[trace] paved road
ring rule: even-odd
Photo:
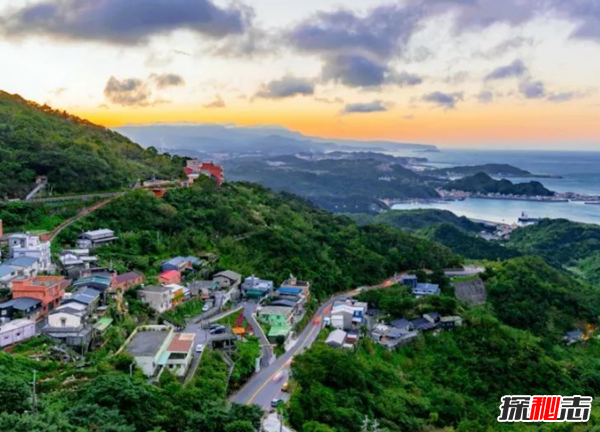
[[[296,355],[300,354],[314,342],[318,335],[323,319],[328,313],[333,302],[343,296],[338,296],[321,305],[314,317],[304,330],[298,337],[294,346],[267,367],[263,369],[250,380],[246,385],[230,398],[231,401],[242,404],[256,404],[267,410],[271,409],[271,401],[276,398],[286,399],[286,395],[281,390],[281,386],[287,379],[292,358]],[[345,295],[356,295],[359,291],[354,291]]]
[[[258,305],[254,302],[248,301],[244,303],[244,315],[246,319],[252,328],[254,335],[258,336],[259,338],[262,351],[261,364],[261,369],[268,367],[271,363],[273,355],[273,349],[267,338],[267,337],[257,321],[256,320],[254,314]]]

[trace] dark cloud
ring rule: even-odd
[[[236,5],[225,7],[218,6],[209,0],[47,0],[41,3],[27,5],[0,19],[0,25],[4,33],[9,36],[49,35],[66,39],[99,41],[117,44],[130,45],[146,43],[151,36],[170,33],[179,29],[187,29],[214,38],[222,38],[232,35],[242,35],[251,25],[253,11],[247,7]]]
[[[527,73],[527,68],[522,60],[516,60],[509,65],[500,67],[496,69],[486,76],[485,80],[498,80],[517,77],[520,77]]]
[[[412,74],[405,72],[392,72],[388,78],[388,82],[404,87],[409,86],[415,86],[421,84],[423,80],[419,75]]]
[[[384,112],[389,110],[390,104],[379,100],[367,103],[355,103],[346,105],[342,112],[343,114],[360,113]]]
[[[266,84],[257,92],[256,97],[270,99],[281,99],[301,95],[310,95],[314,94],[314,83],[307,79],[299,78],[290,76],[286,76],[281,79],[272,81]]]
[[[220,95],[217,95],[215,99],[215,100],[204,105],[202,105],[206,108],[212,109],[219,108],[225,108],[226,106],[225,102],[224,101]]]
[[[519,90],[522,95],[528,99],[540,99],[545,97],[546,93],[544,84],[540,81],[524,80],[519,84]]]
[[[433,103],[441,107],[448,109],[454,109],[459,101],[463,101],[463,93],[458,92],[454,93],[445,93],[438,91],[427,94],[421,100],[428,102]]]
[[[326,59],[323,69],[322,74],[324,80],[338,82],[350,87],[370,87],[382,85],[386,79],[388,68],[384,65],[360,55],[340,55],[330,57]]]
[[[477,56],[485,59],[492,60],[496,59],[512,51],[517,50],[524,47],[531,47],[535,44],[533,38],[527,38],[519,36],[514,38],[509,39],[497,45],[486,51],[482,51],[475,54]]]
[[[152,74],[150,77],[154,82],[159,89],[163,89],[168,87],[172,87],[181,86],[185,84],[185,80],[179,75],[172,73],[166,73],[164,74]]]
[[[108,81],[104,90],[104,94],[107,100],[113,104],[125,106],[147,106],[151,104],[150,100],[152,95],[150,90],[144,81],[136,78],[131,78],[119,80],[113,76]]]
[[[552,3],[555,9],[564,16],[572,20],[575,20],[578,26],[573,35],[580,38],[596,40],[600,40],[600,3],[596,0],[553,0]]]
[[[490,103],[494,100],[494,95],[491,91],[487,90],[482,90],[477,97],[478,97],[478,100],[482,103]]]

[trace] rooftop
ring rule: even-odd
[[[292,308],[283,306],[265,306],[259,311],[258,312],[259,315],[288,315],[292,312]]]
[[[165,286],[148,286],[143,288],[142,288],[138,291],[141,292],[148,292],[159,293],[170,292],[172,288]]]
[[[293,327],[289,326],[272,326],[268,334],[269,337],[286,336],[289,334]]]
[[[180,272],[176,270],[167,270],[169,271],[165,271],[159,274],[159,277],[169,278],[176,277],[180,276]]]
[[[180,352],[185,353],[189,352],[193,345],[195,340],[195,334],[191,333],[176,333],[173,337],[168,347],[167,351],[172,352]]]
[[[133,271],[132,272],[128,272],[117,276],[116,279],[116,284],[120,284],[130,282],[140,277],[143,277],[143,274]]]
[[[213,278],[221,276],[227,278],[231,280],[241,280],[242,276],[240,274],[230,270],[225,270],[214,275]]]
[[[25,297],[14,299],[5,302],[0,304],[0,309],[8,308],[11,307],[18,310],[26,310],[32,307],[39,306],[41,303],[41,301],[37,299]]]
[[[0,266],[0,278],[11,275],[16,272],[17,272],[17,269],[13,267],[4,264]]]
[[[127,346],[126,350],[133,356],[153,356],[157,354],[170,334],[170,330],[166,329],[160,330],[140,330],[134,337]]]
[[[25,327],[31,325],[35,325],[35,322],[31,320],[25,319],[18,319],[10,322],[1,326],[0,330],[5,331],[10,331]]]
[[[3,264],[3,265],[7,265],[19,267],[29,267],[33,265],[39,261],[36,258],[23,256],[6,260]]]

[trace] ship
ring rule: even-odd
[[[520,217],[518,218],[518,222],[522,224],[533,224],[538,222],[541,220],[538,218],[533,218],[529,217],[527,213],[523,212],[522,212]]]

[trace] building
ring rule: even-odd
[[[163,285],[180,284],[181,282],[181,272],[180,272],[176,270],[169,270],[163,272],[158,275],[158,281]]]
[[[359,328],[364,324],[365,324],[366,314],[368,307],[367,303],[358,301],[351,299],[346,299],[348,300],[335,301],[332,307],[330,317],[330,323],[333,328],[344,330],[349,330]]]
[[[177,333],[172,335],[170,342],[165,352],[161,356],[159,363],[168,369],[173,374],[176,376],[181,377],[185,376],[193,359],[193,354],[195,338],[195,334],[191,333]]]
[[[414,329],[420,331],[425,332],[433,330],[437,328],[438,324],[437,323],[433,323],[429,320],[425,318],[417,318],[419,319],[412,320],[411,323]]]
[[[13,281],[13,299],[26,298],[36,299],[41,301],[41,309],[39,317],[43,318],[47,316],[49,312],[58,307],[65,294],[65,289],[71,282],[60,276],[37,276],[32,278],[17,279]]]
[[[187,270],[193,270],[195,266],[198,266],[202,264],[202,260],[196,257],[192,256],[182,257],[184,256],[178,256],[163,262],[161,266],[161,271],[176,270],[182,273]]]
[[[49,314],[47,323],[44,327],[42,331],[44,335],[53,339],[58,342],[69,346],[78,350],[84,354],[88,349],[94,333],[93,327],[87,324],[87,319],[89,315],[88,308],[85,304],[75,302],[71,302],[60,306]]]
[[[32,320],[37,320],[42,308],[42,304],[40,300],[33,298],[22,297],[24,298],[13,299],[0,304],[0,322],[6,322],[18,318],[24,318]]]
[[[253,275],[246,278],[241,287],[243,295],[248,298],[260,298],[273,292],[274,285],[273,281],[260,279]]]
[[[64,304],[78,303],[86,307],[87,314],[92,314],[97,307],[99,306],[101,298],[101,292],[93,288],[83,287],[73,292],[71,296],[67,299],[65,299]]]
[[[325,343],[332,348],[339,348],[343,347],[346,339],[347,333],[340,329],[336,329],[331,332],[328,336]]]
[[[211,162],[202,162],[198,160],[194,159],[195,160],[188,160],[184,171],[188,179],[188,184],[193,184],[196,179],[201,175],[209,177],[215,181],[219,187],[224,183],[224,172],[222,167]]]
[[[87,249],[92,250],[98,247],[106,245],[112,243],[119,239],[115,235],[114,231],[107,229],[100,229],[98,230],[90,231],[80,234],[76,242],[77,248],[82,249]]]
[[[0,326],[0,348],[1,348],[21,342],[31,338],[35,335],[35,322],[28,319],[19,319]]]
[[[140,289],[137,293],[139,300],[146,303],[159,314],[170,310],[173,306],[173,296],[172,289],[166,286],[148,286]]]
[[[424,283],[418,283],[412,290],[412,294],[416,296],[417,298],[425,296],[436,295],[440,295],[440,289],[438,284]]]
[[[410,321],[404,318],[400,319],[398,319],[391,322],[390,326],[397,329],[409,331],[413,330],[414,327]]]
[[[28,257],[36,259],[38,263],[38,270],[45,272],[52,272],[55,270],[51,260],[51,242],[42,242],[39,236],[34,236],[27,234],[14,234],[9,237],[9,252],[10,258]]]
[[[417,331],[412,331],[399,329],[382,324],[377,324],[371,332],[371,338],[379,343],[379,344],[390,351],[399,347],[407,345],[413,342],[419,335]]]
[[[74,282],[74,287],[78,288],[90,288],[98,291],[103,294],[110,290],[113,285],[116,278],[115,274],[106,272],[99,272],[89,276],[83,277]]]
[[[257,311],[257,319],[272,326],[287,326],[291,325],[293,316],[293,309],[288,307],[276,306],[265,306]]]
[[[213,280],[197,280],[190,283],[188,287],[192,296],[200,296],[203,300],[207,300],[213,297],[215,292],[219,287],[218,283]]]
[[[294,276],[290,274],[290,278],[283,282],[280,286],[280,288],[288,288],[293,289],[298,288],[302,289],[302,293],[308,302],[310,299],[310,282],[306,281],[300,281]]]
[[[267,337],[270,343],[278,344],[283,341],[283,345],[288,341],[293,333],[293,328],[289,325],[273,325],[270,329]]]
[[[89,249],[67,249],[60,252],[59,260],[63,273],[68,277],[72,279],[77,279],[82,277],[82,273],[96,265],[99,257],[91,255]]]
[[[173,328],[166,326],[147,326],[136,329],[128,339],[124,348],[133,358],[137,366],[141,369],[145,376],[149,377],[156,376],[161,368],[160,357],[166,350],[170,343],[173,332]]]
[[[195,334],[175,333],[170,326],[144,326],[137,329],[133,332],[119,352],[124,349],[133,357],[136,364],[147,377],[159,376],[165,368],[175,375],[181,377],[185,376],[193,359],[193,354],[195,338]]]
[[[12,281],[19,276],[19,270],[18,268],[2,264],[4,265],[0,265],[0,288],[10,288],[12,285]]]
[[[572,344],[585,341],[586,337],[584,332],[578,329],[570,331],[569,331],[565,333],[563,338],[569,345]]]
[[[186,298],[186,292],[190,292],[186,288],[180,285],[176,284],[171,284],[169,285],[165,285],[165,287],[170,289],[171,290],[172,302],[172,306],[174,307],[184,302]]]
[[[400,283],[403,285],[408,287],[412,289],[416,288],[417,284],[418,284],[418,280],[416,275],[402,275],[400,279]]]
[[[122,291],[126,291],[132,288],[143,284],[145,280],[145,276],[141,273],[134,271],[118,275],[117,275],[112,284],[111,291],[121,290]]]
[[[456,327],[462,326],[463,321],[461,317],[459,316],[448,316],[446,317],[441,317],[439,323],[440,328],[445,329],[443,330],[448,330],[452,329]]]
[[[21,257],[12,258],[5,261],[1,266],[7,266],[17,269],[18,276],[29,277],[36,276],[40,270],[40,264],[37,258],[26,256],[19,256]]]
[[[216,281],[221,289],[236,289],[240,286],[242,278],[240,274],[230,270],[226,270],[218,273],[213,276],[213,280]]]

